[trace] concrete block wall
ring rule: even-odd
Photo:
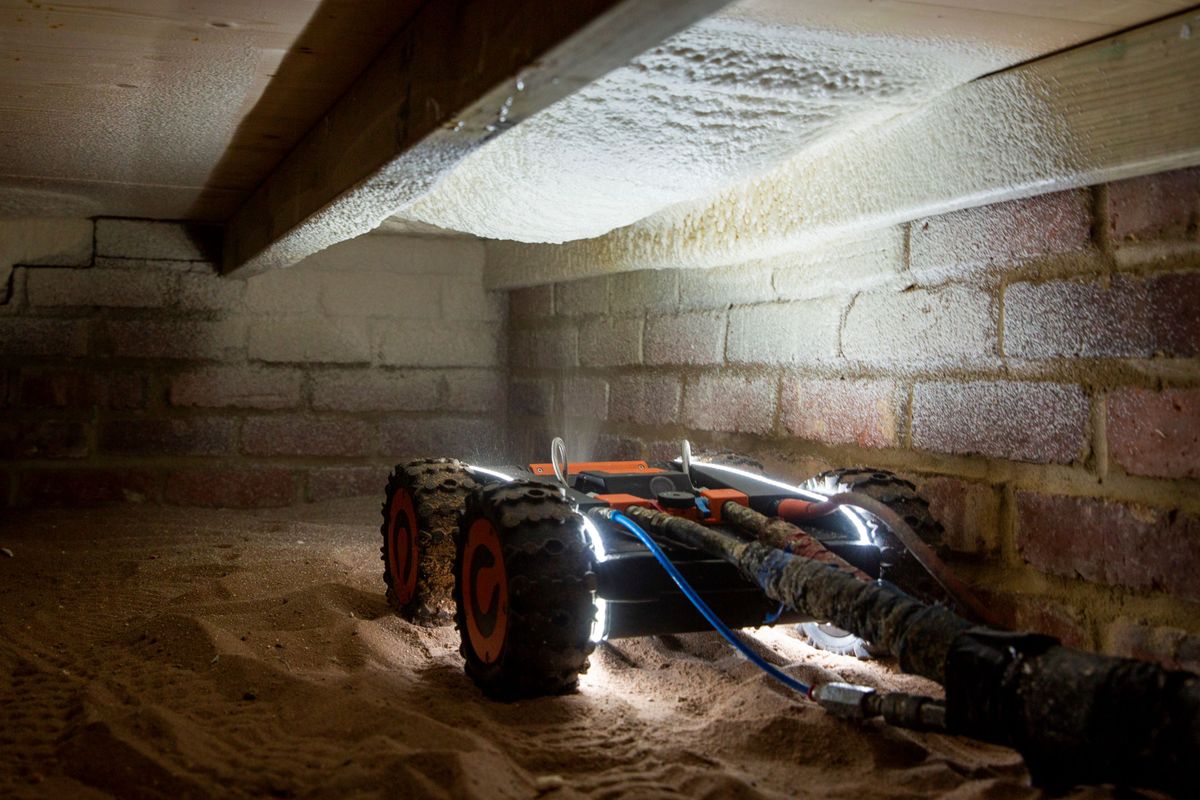
[[[959,570],[978,585],[1012,625],[1038,628],[1074,643],[1200,667],[1200,442],[1200,170],[1186,170],[938,216],[832,243],[818,252],[707,271],[651,271],[520,289],[510,293],[510,427],[517,456],[544,459],[551,435],[564,434],[574,457],[673,457],[683,436],[700,449],[741,452],[796,481],[833,466],[874,465],[898,471],[919,482],[947,529],[946,545]]]
[[[0,305],[0,507],[136,501],[205,506],[272,507],[344,495],[381,494],[390,464],[412,456],[449,451],[493,460],[505,437],[504,297],[482,288],[483,249],[474,241],[371,235],[328,249],[293,268],[248,278],[219,278],[205,258],[203,232],[159,222],[100,218],[94,226],[90,253],[13,270],[9,300]],[[78,240],[77,221],[66,232]]]

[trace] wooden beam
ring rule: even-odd
[[[327,246],[374,229],[383,220],[425,191],[456,163],[482,144],[723,6],[729,0],[506,0],[428,0],[375,60],[234,215],[225,228],[224,270],[257,270],[288,265]]]
[[[1195,99],[1200,78],[1200,12],[1193,10],[963,85],[906,115],[802,153],[773,171],[696,204],[591,239],[558,245],[531,245],[508,242],[490,242],[486,281],[497,289],[639,269],[721,266],[793,253],[853,232],[862,232],[954,210],[1200,164],[1200,105]]]

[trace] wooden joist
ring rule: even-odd
[[[796,156],[778,169],[658,220],[653,217],[597,238],[558,245],[490,243],[487,281],[494,287],[505,288],[639,269],[718,266],[793,253],[851,232],[861,232],[936,214],[1059,190],[1200,164],[1200,105],[1195,99],[1200,78],[1200,12],[1193,10],[971,82],[906,115]]]
[[[257,189],[226,225],[223,270],[255,270],[288,265],[332,244],[372,230],[388,216],[419,195],[471,151],[536,112],[616,68],[663,40],[721,7],[729,0],[571,0],[513,0],[501,3],[472,0],[427,0],[372,64]]]

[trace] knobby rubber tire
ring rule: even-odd
[[[516,481],[482,486],[469,495],[458,538],[454,569],[455,621],[460,633],[466,674],[491,698],[507,699],[567,693],[577,688],[579,675],[588,669],[588,657],[595,648],[590,636],[596,613],[594,594],[596,586],[595,559],[580,515],[572,509],[559,487],[534,481]],[[499,537],[508,590],[506,601],[507,625],[499,655],[488,662],[475,651],[467,625],[468,604],[476,595],[466,593],[470,576],[464,574],[469,531],[480,518],[490,522]]]
[[[468,494],[478,485],[463,463],[455,459],[441,458],[415,460],[395,467],[388,481],[382,512],[383,516],[381,556],[385,567],[384,578],[388,603],[404,618],[427,626],[448,625],[453,621],[453,561],[459,522]],[[389,511],[398,492],[407,492],[412,499],[416,528],[416,585],[411,597],[404,600],[397,591],[402,578],[391,573],[391,550],[393,537],[389,535]]]

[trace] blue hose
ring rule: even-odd
[[[750,661],[772,677],[806,697],[810,697],[810,687],[785,673],[766,661],[739,638],[719,618],[693,588],[654,540],[635,522],[623,513],[614,510],[610,512],[610,518],[630,532],[647,547],[688,599],[715,630],[719,633],[736,649]]]

